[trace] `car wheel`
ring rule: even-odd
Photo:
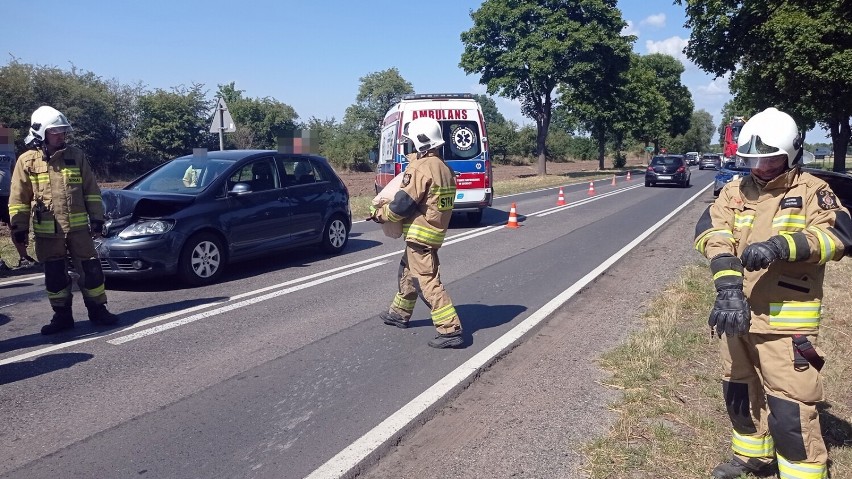
[[[346,222],[343,216],[339,215],[333,215],[328,221],[324,227],[321,245],[322,250],[328,253],[335,254],[340,253],[345,247],[349,238],[349,230]]]
[[[478,210],[474,212],[466,212],[467,219],[469,224],[474,225],[478,225],[482,221],[483,215],[483,210]]]
[[[212,233],[203,232],[191,236],[183,246],[179,260],[178,269],[178,274],[181,280],[188,284],[196,286],[211,284],[217,281],[222,274],[225,264],[225,252],[222,241],[218,236]]]

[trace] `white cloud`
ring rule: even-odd
[[[661,53],[671,55],[679,60],[686,66],[691,66],[692,64],[683,52],[688,43],[687,39],[676,36],[659,41],[646,40],[645,46],[648,53]]]
[[[639,30],[635,28],[635,26],[632,21],[628,20],[626,21],[627,25],[622,29],[621,34],[623,36],[634,35],[638,38],[640,34]]]
[[[703,95],[716,96],[729,96],[730,92],[728,86],[728,75],[726,74],[725,76],[713,79],[707,84],[696,87],[696,92]]]
[[[661,13],[657,14],[651,15],[640,21],[640,25],[646,25],[660,28],[665,27],[666,23],[666,17],[665,13]]]

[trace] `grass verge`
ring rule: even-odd
[[[717,340],[711,339],[706,321],[715,296],[708,267],[703,263],[686,266],[680,276],[649,304],[643,319],[647,325],[617,348],[604,354],[600,365],[611,374],[608,385],[623,392],[621,400],[610,407],[618,416],[608,434],[586,445],[587,471],[591,478],[706,478],[713,467],[730,456],[730,425],[724,406],[721,390]],[[826,442],[829,447],[831,478],[852,478],[852,383],[848,380],[852,375],[852,299],[848,294],[848,280],[852,275],[852,260],[828,264],[824,312],[819,347],[829,356],[824,370],[825,402],[821,404],[821,421]]]

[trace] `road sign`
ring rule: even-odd
[[[210,129],[210,133],[231,132],[235,132],[236,130],[234,122],[228,110],[223,98],[219,98],[217,107],[214,112],[213,119]]]
[[[652,146],[646,146],[645,149],[645,151],[649,152],[649,153],[654,151],[654,147]]]

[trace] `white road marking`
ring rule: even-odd
[[[496,357],[520,342],[524,335],[536,326],[658,229],[710,187],[711,183],[670,213],[664,217],[598,266],[531,315],[412,400],[311,473],[305,479],[323,479],[340,478],[346,476],[379,447],[391,440],[395,440],[402,429],[415,421],[449,392],[471,378],[479,371],[493,362]]]

